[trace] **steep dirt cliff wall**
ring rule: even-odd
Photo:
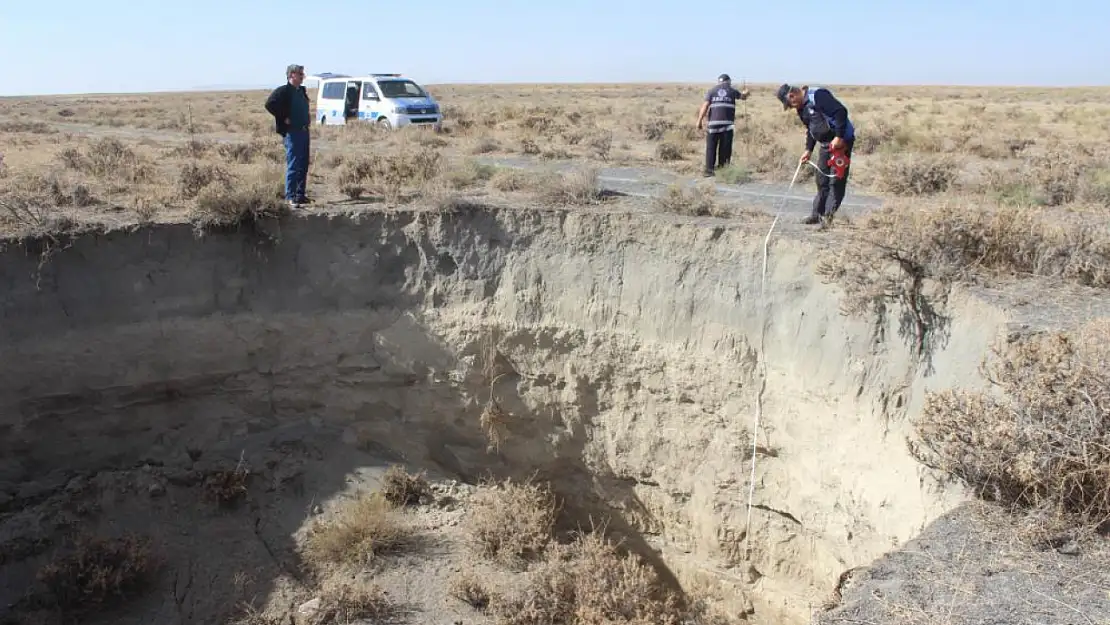
[[[839,290],[814,276],[814,243],[790,235],[772,238],[762,300],[761,271],[765,228],[626,213],[491,210],[451,214],[415,212],[295,218],[251,229],[196,236],[186,225],[82,236],[40,263],[39,249],[9,246],[0,264],[3,319],[0,337],[0,480],[9,509],[36,494],[35,483],[62,483],[74,472],[126,466],[289,426],[338,428],[351,446],[385,449],[462,476],[537,473],[553,481],[579,514],[616,513],[610,526],[687,588],[698,586],[738,613],[750,610],[763,622],[805,621],[846,569],[866,563],[909,539],[965,496],[934,481],[906,450],[907,416],[918,410],[925,389],[977,384],[979,359],[1006,319],[999,311],[955,294],[947,300],[945,341],[923,360],[900,334],[899,319],[856,319],[839,313]],[[766,366],[750,532],[747,523],[752,430],[761,373],[759,348],[764,319]]]

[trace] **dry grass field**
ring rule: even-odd
[[[874,275],[862,284],[851,275],[854,265],[868,265],[878,252],[892,262],[908,259],[930,277],[968,279],[983,275],[1048,276],[1095,287],[1110,284],[1110,235],[1104,234],[1104,216],[1110,201],[1110,158],[1102,147],[1110,135],[1110,89],[863,87],[834,87],[849,108],[858,131],[849,190],[886,196],[886,209],[854,225],[871,245],[830,270],[862,307],[876,290],[892,288]],[[420,129],[384,133],[363,125],[314,127],[309,193],[317,202],[400,204],[419,198],[444,207],[465,199],[513,204],[581,205],[598,203],[597,170],[605,165],[658,168],[696,179],[703,159],[703,139],[693,122],[706,85],[435,85],[428,87],[444,108],[446,119],[442,134]],[[199,224],[235,222],[245,214],[282,210],[283,149],[262,106],[266,91],[0,98],[0,231],[16,235],[99,222],[117,226],[134,222],[191,220]],[[740,108],[733,166],[717,175],[719,182],[789,181],[804,145],[804,132],[793,111],[784,111],[773,96],[775,85],[753,85],[751,98]],[[480,156],[529,155],[542,160],[572,160],[578,171],[562,176],[496,168],[474,160]],[[672,189],[656,202],[660,211],[715,215],[713,192],[691,194]],[[796,194],[812,190],[812,171],[805,167]]]
[[[14,212],[61,213],[80,220],[177,219],[192,212],[219,213],[231,201],[270,202],[281,194],[282,146],[262,105],[266,92],[226,92],[23,98],[0,98],[0,127],[4,165],[0,188],[7,228],[13,227]],[[445,132],[437,134],[419,130],[385,134],[366,127],[315,127],[310,193],[319,201],[404,201],[416,194],[437,197],[539,194],[551,202],[592,201],[589,189],[552,193],[552,179],[536,180],[474,164],[475,155],[533,155],[543,159],[574,159],[587,173],[577,184],[589,186],[589,168],[606,165],[652,166],[695,177],[699,171],[704,142],[693,123],[704,85],[474,86],[430,86],[446,112]],[[1110,110],[1105,89],[1015,89],[842,87],[835,91],[848,105],[859,132],[850,185],[857,191],[958,203],[960,214],[1001,208],[1023,218],[1105,207],[1110,200],[1110,159],[1100,147],[1110,135]],[[725,182],[788,181],[803,147],[803,132],[792,111],[782,111],[770,85],[757,85],[741,112],[732,168],[717,177]]]
[[[951,274],[969,269],[1065,277],[1088,285],[1110,281],[1103,263],[1109,244],[1097,230],[1110,199],[1110,160],[1102,146],[1110,135],[1109,89],[836,87],[858,129],[850,190],[889,196],[888,208],[864,225],[900,249],[909,245]],[[442,204],[466,198],[561,205],[597,202],[596,167],[610,165],[654,167],[696,178],[703,156],[703,140],[693,123],[704,85],[450,85],[429,87],[446,111],[444,133],[419,130],[384,133],[365,126],[315,127],[309,193],[316,201],[404,203],[418,196]],[[233,221],[248,212],[280,210],[284,151],[262,104],[266,91],[1,98],[0,228],[12,235],[85,222],[123,223],[190,219],[202,223]],[[804,132],[792,111],[783,111],[773,96],[774,85],[754,85],[752,97],[741,107],[732,168],[718,174],[719,182],[789,181],[803,146]],[[474,161],[477,155],[530,155],[542,159],[573,159],[581,171],[565,178],[494,168]],[[659,200],[661,210],[712,214],[712,199],[673,194]],[[812,171],[805,167],[800,193],[812,187]]]
[[[847,308],[860,312],[897,301],[912,312],[920,350],[927,350],[929,320],[923,292],[930,285],[1044,278],[1098,290],[1110,288],[1110,152],[1110,88],[1067,89],[868,87],[835,87],[858,128],[850,191],[883,196],[885,208],[844,225],[845,245],[823,260],[819,272],[845,287]],[[694,179],[702,170],[703,138],[693,125],[705,85],[429,86],[447,114],[442,133],[419,129],[384,132],[366,126],[314,127],[309,193],[316,203],[398,205],[417,200],[445,208],[463,201],[511,205],[573,206],[603,203],[596,175],[601,167],[657,168]],[[200,225],[238,222],[246,215],[282,211],[283,148],[262,105],[267,92],[235,92],[0,98],[0,236],[13,237],[63,232],[79,225],[191,221]],[[997,503],[1031,511],[1031,538],[1042,541],[1078,525],[1087,535],[1104,532],[1110,509],[1110,444],[1105,427],[1110,396],[1106,323],[1096,321],[1079,329],[1000,350],[995,368],[1006,397],[953,393],[930,395],[919,428],[922,460],[959,476]],[[596,533],[562,544],[553,540],[554,504],[529,487],[487,485],[473,497],[473,520],[461,530],[482,565],[509,571],[522,559],[538,567],[532,583],[505,594],[484,586],[481,575],[460,574],[451,592],[489,621],[503,624],[711,622],[708,617],[678,608],[640,561],[622,557]],[[394,473],[389,491],[353,503],[312,528],[304,554],[323,582],[307,622],[328,624],[383,617],[395,608],[376,585],[351,585],[349,571],[412,550],[415,531],[407,525],[429,486],[406,473]],[[775,85],[755,85],[738,121],[733,166],[717,175],[718,182],[789,182],[804,145],[804,128],[773,97]],[[62,606],[78,595],[98,597],[139,586],[149,562],[144,546],[89,544],[87,562],[104,561],[116,586],[107,589],[75,562],[58,562],[44,580]],[[572,160],[578,169],[566,175],[502,169],[474,160],[480,156],[530,156],[549,161]],[[672,192],[657,202],[660,211],[715,215],[713,199]],[[269,615],[249,613],[240,622],[252,625],[276,622]],[[811,174],[794,193],[810,193]]]

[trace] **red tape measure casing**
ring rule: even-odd
[[[839,150],[829,150],[830,157],[826,164],[837,179],[844,179],[847,169],[850,163],[850,160],[846,153]]]

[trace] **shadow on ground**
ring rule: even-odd
[[[258,224],[248,231],[223,230],[199,237],[187,226],[80,235],[56,250],[44,264],[35,242],[4,250],[0,278],[6,297],[0,343],[6,356],[0,367],[0,433],[0,623],[54,619],[56,602],[34,576],[77,535],[115,537],[131,533],[152,538],[153,584],[97,614],[70,613],[85,623],[206,623],[227,621],[248,605],[287,601],[289,610],[313,595],[312,581],[297,549],[296,533],[339,494],[374,485],[391,463],[471,482],[485,476],[550,479],[566,502],[565,528],[602,520],[674,585],[678,584],[632,523],[606,502],[648,515],[629,482],[589,471],[580,455],[597,406],[581,408],[571,435],[557,414],[532,414],[514,389],[528,382],[513,376],[496,381],[497,397],[513,411],[529,444],[508,454],[492,450],[481,416],[489,403],[491,383],[480,368],[492,328],[475,325],[472,334],[445,339],[420,321],[422,310],[445,306],[446,298],[489,295],[499,282],[498,255],[483,253],[517,244],[492,216],[442,222],[467,232],[413,231],[420,214],[368,214],[358,226],[322,217]],[[471,257],[446,257],[431,240],[438,235],[472,241]],[[443,276],[453,276],[457,293],[437,291]],[[469,370],[462,380],[449,380],[449,371]]]

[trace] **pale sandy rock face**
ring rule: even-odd
[[[186,226],[80,240],[37,272],[38,258],[13,248],[5,252],[0,278],[5,295],[0,372],[0,505],[9,506],[32,485],[82,472],[172,457],[186,474],[195,463],[191,449],[250,450],[249,441],[288,435],[287,445],[309,444],[314,433],[337,432],[336,446],[393,454],[462,480],[493,473],[549,478],[582,520],[611,514],[610,527],[686,589],[696,588],[736,614],[753,611],[762,622],[804,622],[833,589],[840,574],[902,544],[965,497],[958,489],[940,485],[907,453],[908,417],[918,411],[925,390],[979,384],[976,366],[1004,319],[991,309],[951,298],[947,343],[923,363],[899,335],[898,320],[851,319],[839,313],[837,291],[813,277],[811,245],[787,238],[774,240],[761,299],[763,232],[621,214],[501,211],[448,216],[404,212],[351,219],[308,218],[282,223],[279,242],[240,232],[195,237]],[[337,447],[324,452],[336,476],[358,469]],[[300,479],[301,464],[281,463],[270,477],[280,484]],[[318,479],[314,502],[340,490],[342,481]],[[752,500],[749,492],[757,398],[761,401]],[[162,498],[166,484],[148,484],[150,496]]]

